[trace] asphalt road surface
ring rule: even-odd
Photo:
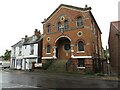
[[[100,88],[102,89],[107,88],[111,89],[109,88],[116,90],[114,89],[118,89],[119,85],[119,81],[111,80],[103,80],[102,78],[98,78],[98,77],[82,75],[70,74],[51,73],[37,72],[20,71],[7,71],[1,70],[0,73],[0,78],[1,76],[0,83],[0,89],[5,90],[41,90],[39,89],[54,90],[56,88],[66,88],[73,89],[71,88],[75,89],[86,88],[88,89],[93,88]],[[23,88],[25,89],[22,89]]]

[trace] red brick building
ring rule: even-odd
[[[120,27],[119,29],[120,25],[120,21],[114,21],[116,22],[111,22],[110,26],[109,39],[108,41],[109,47],[110,59],[112,70],[120,74],[120,64],[119,66],[120,60]]]
[[[91,7],[87,7],[87,6],[84,8],[76,7],[74,6],[61,4],[49,17],[42,22],[43,24],[43,48],[42,59],[44,64],[46,61],[47,60],[67,60],[72,63],[70,65],[73,64],[76,68],[86,70],[94,70],[96,71],[100,69],[100,60],[103,56],[102,52],[101,33],[101,31],[94,17],[91,12]]]

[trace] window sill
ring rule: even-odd
[[[77,51],[77,53],[85,53],[85,51]]]
[[[83,24],[82,26],[77,26],[78,29],[83,28],[84,28]]]
[[[46,55],[50,55],[52,53],[46,53]]]
[[[79,69],[85,69],[85,67],[76,67]]]

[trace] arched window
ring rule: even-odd
[[[51,26],[49,24],[47,27],[48,29],[48,33],[52,32],[51,31]]]
[[[83,24],[82,17],[77,17],[77,19],[76,23],[77,27],[83,27]]]
[[[68,20],[65,20],[64,23],[64,30],[68,30],[69,29]]]
[[[84,43],[81,41],[79,41],[78,44],[78,51],[84,51]]]
[[[57,27],[58,31],[61,31],[62,27],[61,22],[58,22]]]
[[[49,45],[47,45],[46,52],[49,53],[50,53],[51,46]]]

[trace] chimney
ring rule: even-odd
[[[25,39],[26,38],[29,36],[25,35]]]
[[[88,5],[85,5],[85,8],[88,8]]]
[[[40,35],[40,31],[37,30],[39,29],[35,29],[34,34],[34,35],[39,36]]]
[[[44,22],[45,21],[48,19],[44,18]]]
[[[25,37],[25,43],[28,39],[28,36],[26,34]]]

